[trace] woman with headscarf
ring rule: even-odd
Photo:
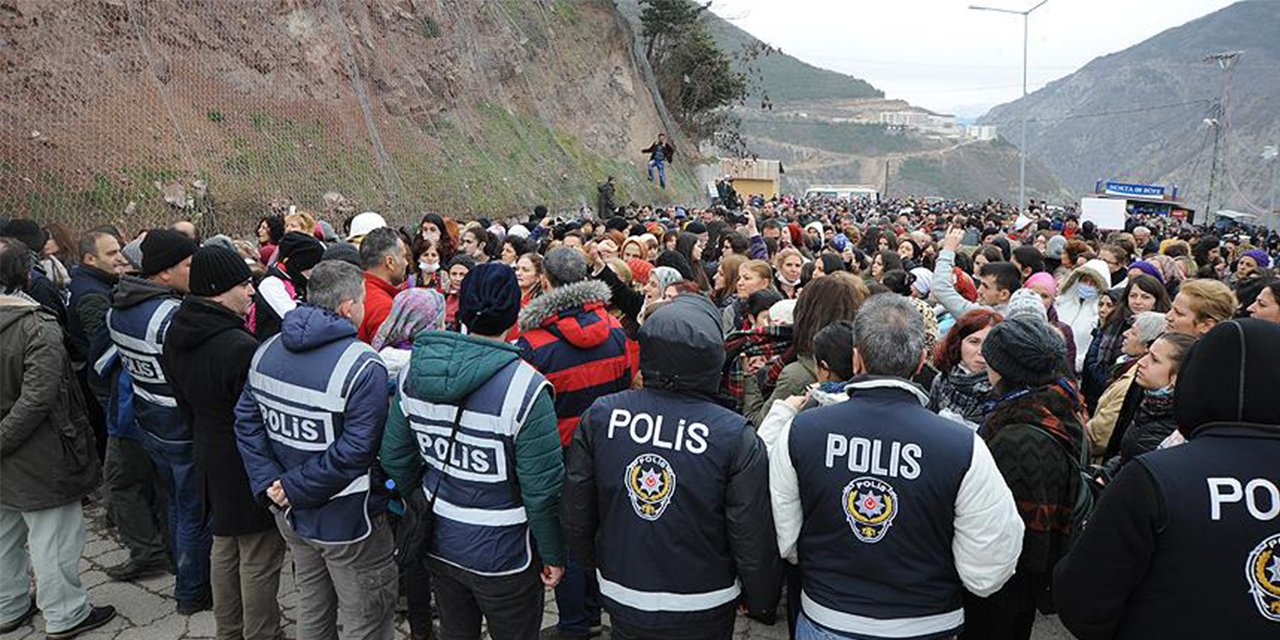
[[[389,383],[394,385],[400,373],[408,366],[414,339],[421,331],[442,331],[445,326],[445,298],[439,291],[427,288],[410,288],[398,293],[393,300],[391,311],[372,339],[371,346],[377,351],[387,367]]]
[[[324,256],[325,246],[313,236],[300,232],[289,232],[282,237],[276,253],[276,262],[269,267],[265,276],[259,283],[254,294],[254,303],[246,320],[246,326],[261,342],[279,333],[282,319],[286,313],[296,308],[299,300],[305,300],[307,280],[312,270]]]

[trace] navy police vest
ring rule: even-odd
[[[1159,637],[1280,638],[1280,426],[1231,424],[1202,426],[1188,444],[1141,456],[1136,460],[1150,474],[1167,515],[1143,582],[1130,594],[1117,638]],[[1188,580],[1199,596],[1187,598]]]
[[[600,519],[595,541],[600,591],[611,616],[634,626],[651,629],[703,622],[718,618],[738,600],[741,590],[728,540],[724,500],[733,461],[742,444],[743,430],[750,428],[744,416],[699,398],[657,390],[646,389],[621,392],[596,400],[585,417],[591,431]]]
[[[971,462],[974,434],[970,429],[929,412],[906,388],[889,388],[908,384],[885,379],[858,390],[845,402],[802,412],[794,419],[786,445],[797,475],[804,520],[797,545],[803,591],[800,598],[804,615],[816,624],[841,634],[861,638],[929,638],[954,635],[963,626],[962,586],[951,551],[956,496]]]
[[[515,358],[467,397],[454,442],[449,441],[458,406],[415,398],[406,385],[409,368],[405,369],[398,382],[400,404],[425,465],[422,484],[428,497],[439,487],[434,503],[435,529],[428,553],[431,557],[483,576],[499,576],[522,572],[531,565],[533,553],[526,511],[520,498],[516,474],[515,441],[540,391],[551,392],[548,381],[526,362]]]
[[[111,339],[115,346],[122,365],[132,379],[136,420],[140,428],[157,439],[173,443],[189,443],[192,439],[190,427],[181,417],[173,391],[161,365],[163,340],[173,315],[180,305],[180,298],[168,296],[156,296],[131,307],[110,309],[106,318]],[[108,351],[103,357],[108,359],[112,354]]]
[[[268,434],[273,455],[286,470],[299,467],[323,455],[343,435],[344,415],[351,386],[366,366],[385,366],[370,346],[354,339],[334,341],[304,352],[289,352],[277,335],[260,346],[253,358],[246,384],[252,391]],[[370,475],[367,471],[354,479],[338,478],[348,482],[323,505],[313,508],[290,507],[285,515],[300,537],[324,543],[349,543],[361,541],[373,530],[370,513],[379,511],[381,504],[371,505]],[[315,481],[330,484],[336,479],[317,477]],[[317,467],[316,474],[321,477],[324,469]]]

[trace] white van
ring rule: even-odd
[[[863,200],[875,203],[879,202],[879,193],[877,189],[868,186],[854,185],[815,185],[809,187],[805,193],[805,198],[823,197],[852,202],[856,200]]]

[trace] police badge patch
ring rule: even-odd
[[[1260,612],[1269,621],[1280,622],[1280,532],[1265,539],[1253,549],[1248,558],[1245,569],[1246,579],[1249,585],[1250,591]]]
[[[672,499],[676,486],[676,474],[667,461],[658,454],[646,453],[637,457],[626,467],[624,480],[633,508],[638,516],[647,521],[656,521],[663,513]]]
[[[898,498],[893,487],[878,478],[863,476],[853,480],[844,489],[842,496],[842,508],[849,524],[856,538],[864,543],[875,543],[883,539],[890,527],[898,511]]]

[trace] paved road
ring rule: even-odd
[[[81,564],[82,579],[94,604],[112,604],[120,614],[108,625],[80,637],[89,640],[176,640],[213,638],[215,630],[212,614],[206,611],[190,616],[176,614],[172,576],[156,577],[132,583],[112,582],[102,570],[124,560],[127,554],[110,533],[101,508],[91,508],[87,514],[88,540]],[[766,627],[740,616],[734,638],[741,640],[785,640],[787,636],[785,622]],[[287,624],[284,631],[287,638],[296,638],[293,622],[297,596],[292,579],[291,563],[286,561],[280,587],[279,598]],[[1037,622],[1033,640],[1069,640],[1072,636],[1053,618],[1041,618]],[[0,640],[36,640],[44,638],[42,617],[37,616],[32,624],[0,636]],[[557,617],[553,596],[548,592],[544,626],[553,625]],[[408,640],[408,624],[398,615],[396,640]]]

